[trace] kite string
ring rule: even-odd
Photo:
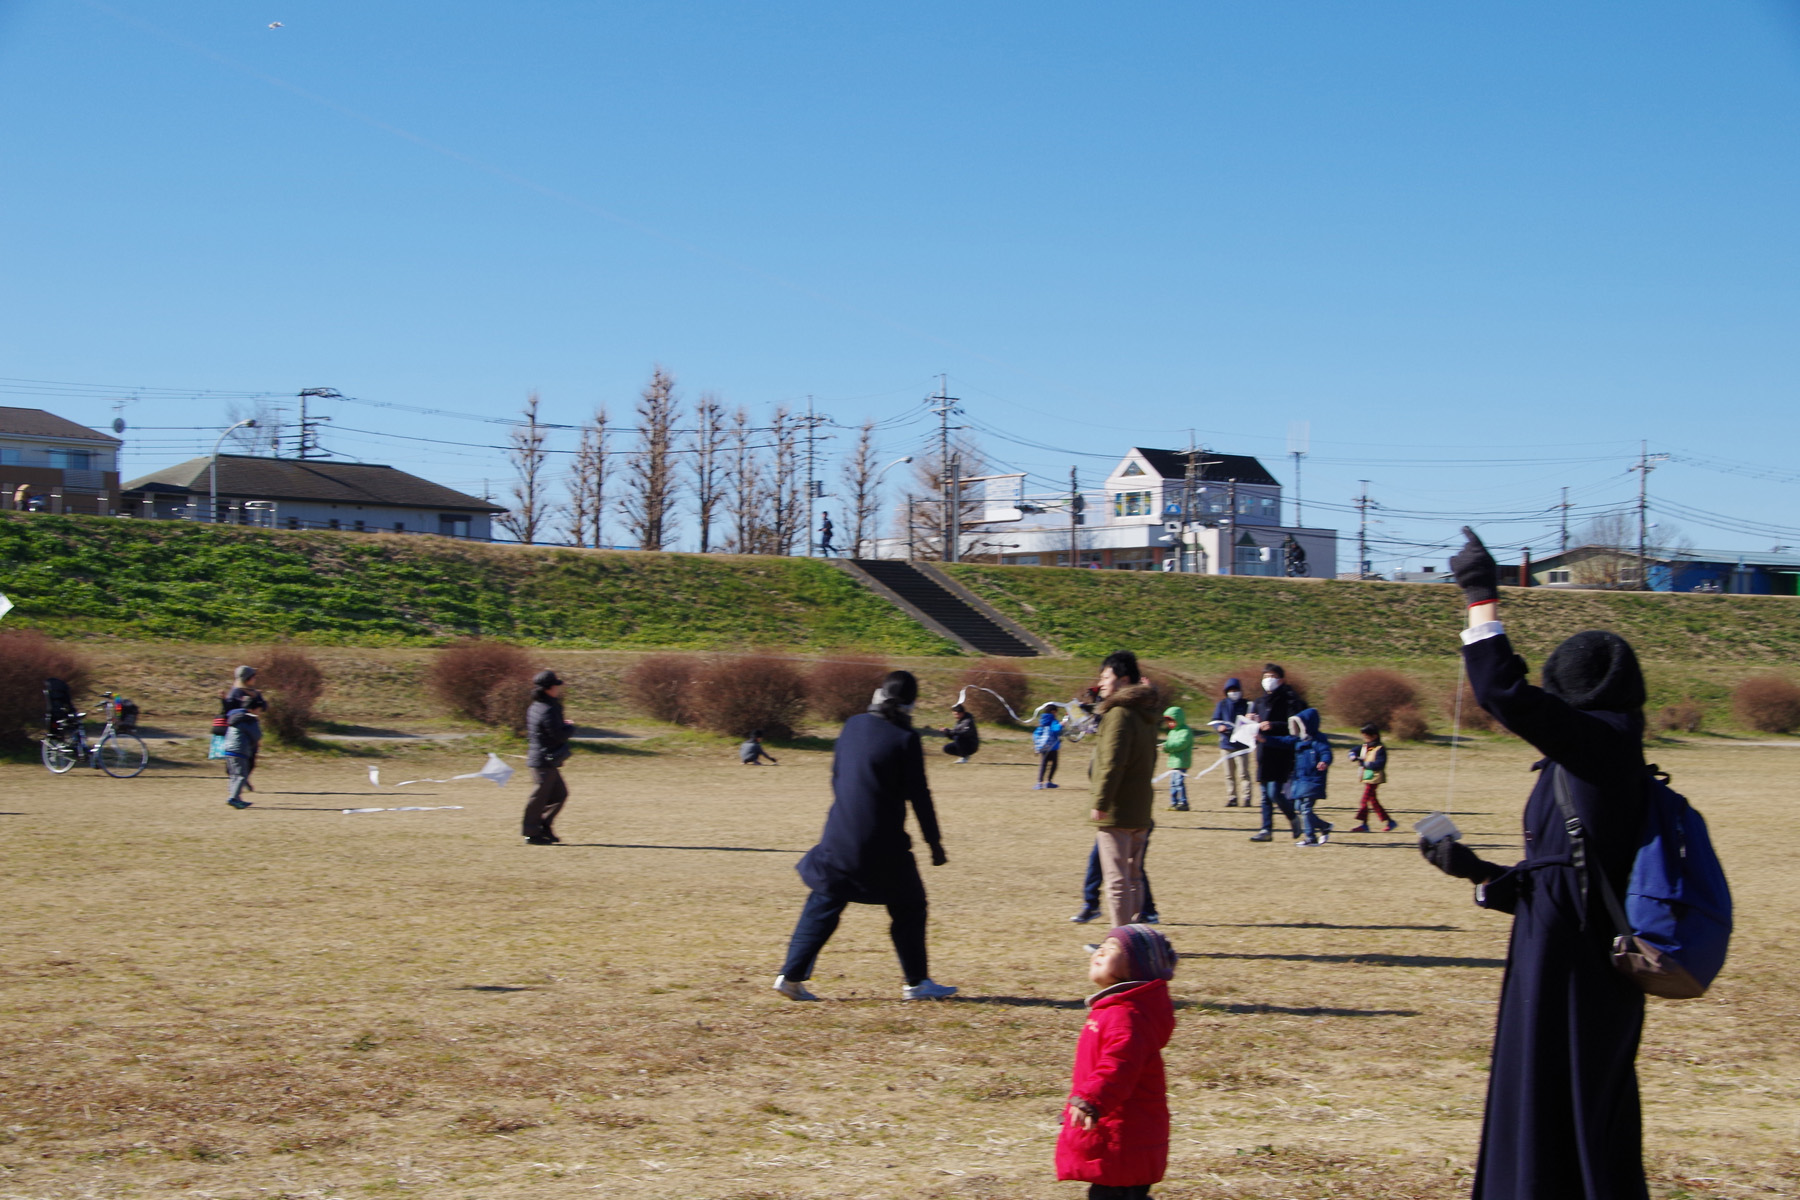
[[[1446,813],[1455,807],[1453,803],[1456,777],[1462,706],[1466,682],[1466,660],[1459,653],[1458,658],[1458,674],[1455,700],[1453,706],[1453,726],[1451,740],[1451,756],[1445,806]]]

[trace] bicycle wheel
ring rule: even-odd
[[[111,732],[101,739],[96,751],[97,764],[105,773],[116,778],[131,778],[142,772],[148,764],[148,751],[142,740],[136,734]]]
[[[76,764],[76,752],[72,746],[46,738],[41,743],[41,753],[44,766],[53,773],[60,774],[68,772]]]

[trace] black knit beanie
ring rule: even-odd
[[[1646,702],[1646,689],[1641,669],[1631,645],[1619,636],[1607,631],[1589,630],[1570,637],[1552,652],[1543,664],[1543,688],[1577,709],[1628,712],[1641,709]]]

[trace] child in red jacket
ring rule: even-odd
[[[1055,1153],[1058,1179],[1089,1182],[1088,1200],[1135,1200],[1149,1195],[1150,1187],[1164,1177],[1170,1139],[1165,1076],[1161,1053],[1174,1028],[1174,1011],[1167,984],[1173,974],[1176,956],[1167,938],[1151,925],[1135,924],[1113,928],[1098,946],[1090,962],[1090,980],[1101,989],[1087,1000],[1090,1011],[1077,1047],[1071,1091]]]

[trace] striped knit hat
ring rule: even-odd
[[[1129,979],[1134,981],[1167,980],[1174,975],[1177,956],[1170,942],[1159,930],[1147,924],[1132,924],[1112,928],[1106,936],[1118,940],[1126,952],[1130,967]]]

